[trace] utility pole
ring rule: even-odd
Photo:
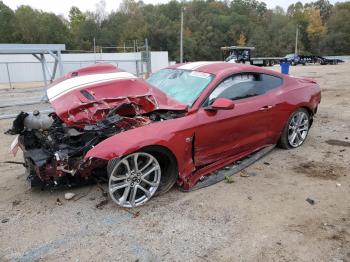
[[[181,21],[180,36],[180,63],[183,63],[183,21],[184,11],[184,7],[181,7]]]
[[[96,62],[96,41],[94,36],[93,40],[93,44],[94,56],[95,64]]]
[[[295,54],[297,55],[298,53],[298,39],[299,27],[297,24],[296,33],[295,50]]]

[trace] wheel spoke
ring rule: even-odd
[[[125,166],[127,169],[128,176],[132,175],[131,174],[131,171],[129,163],[127,159],[123,159],[125,160],[122,160],[122,162]]]
[[[131,187],[129,186],[127,187],[126,187],[123,194],[121,198],[119,198],[119,201],[121,205],[124,205],[128,197]]]
[[[150,158],[148,162],[140,169],[138,170],[141,172],[142,172],[153,163],[153,160]]]
[[[121,183],[115,184],[110,186],[109,190],[112,195],[116,190],[130,186],[129,185],[129,184],[125,182],[123,182]]]
[[[138,172],[138,154],[136,154],[138,153],[134,154],[134,159],[133,157],[134,164],[134,168],[135,172]]]
[[[139,187],[145,194],[147,198],[150,198],[151,197],[151,193],[146,189],[143,187],[139,185]]]
[[[290,126],[294,127],[295,126],[297,125],[297,121],[296,118],[298,117],[294,116],[291,121]]]
[[[153,167],[149,169],[149,170],[144,173],[143,173],[141,177],[144,178],[153,172],[157,169],[158,169],[158,166],[153,166]]]
[[[306,115],[302,112],[298,113],[300,114],[299,119],[299,123],[297,124],[301,125],[304,121],[304,120],[308,120],[307,119]]]
[[[129,200],[132,207],[136,206],[135,205],[135,202],[137,190],[138,186],[136,185],[135,187],[131,188],[130,196],[130,200]]]
[[[289,140],[291,144],[294,144],[294,140],[296,139],[297,135],[296,131],[293,131],[292,135],[290,136]]]
[[[304,119],[304,120],[300,125],[300,126],[304,126],[308,124],[308,119]]]
[[[110,178],[112,181],[116,181],[125,180],[128,178],[128,175],[125,175],[115,176],[112,174]]]
[[[297,131],[298,142],[302,141],[303,139],[301,132]]]
[[[153,187],[158,186],[158,183],[156,182],[150,181],[144,178],[141,178],[141,182],[142,181],[149,185]]]

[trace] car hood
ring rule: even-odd
[[[108,115],[115,113],[125,116],[132,116],[145,114],[157,110],[186,110],[188,106],[168,97],[166,94],[130,73],[121,70],[110,64],[98,64],[92,66],[83,68],[68,74],[52,83],[47,90],[47,97],[59,118],[68,125],[80,125],[93,124],[102,120]]]

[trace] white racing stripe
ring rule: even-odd
[[[137,77],[132,74],[127,72],[118,72],[114,73],[94,74],[90,75],[80,76],[70,78],[48,88],[47,92],[48,100],[52,101],[73,90],[95,84],[98,84],[114,80],[123,79],[134,79]]]
[[[213,61],[205,61],[203,62],[194,62],[185,64],[177,68],[179,69],[190,70],[194,70],[199,68],[200,67],[212,64],[221,63],[223,62]]]

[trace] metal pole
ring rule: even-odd
[[[181,21],[180,36],[180,63],[183,63],[183,17],[184,13],[183,15],[184,8],[182,6],[181,11]]]
[[[140,76],[139,69],[139,65],[137,59],[135,65],[136,63],[136,74],[138,78]]]
[[[94,36],[93,40],[93,44],[94,54],[94,58],[96,64],[96,41]]]
[[[148,43],[148,39],[146,37],[145,41],[146,57],[147,61],[146,62],[146,72],[145,77],[146,79],[150,76],[151,72],[151,57]]]
[[[44,60],[45,58],[43,54],[40,54],[40,61],[42,66],[43,76],[44,83],[45,87],[44,86],[44,91],[46,91],[47,83],[46,71],[45,64],[45,60]]]
[[[296,36],[295,49],[295,53],[297,56],[298,52],[298,34],[299,28],[297,24],[296,32]]]
[[[10,74],[9,70],[8,63],[6,63],[7,73],[10,86],[11,89],[14,89],[12,85]]]
[[[60,73],[60,76],[63,76],[64,74],[63,64],[62,61],[61,52],[59,49],[57,52],[58,65]]]

